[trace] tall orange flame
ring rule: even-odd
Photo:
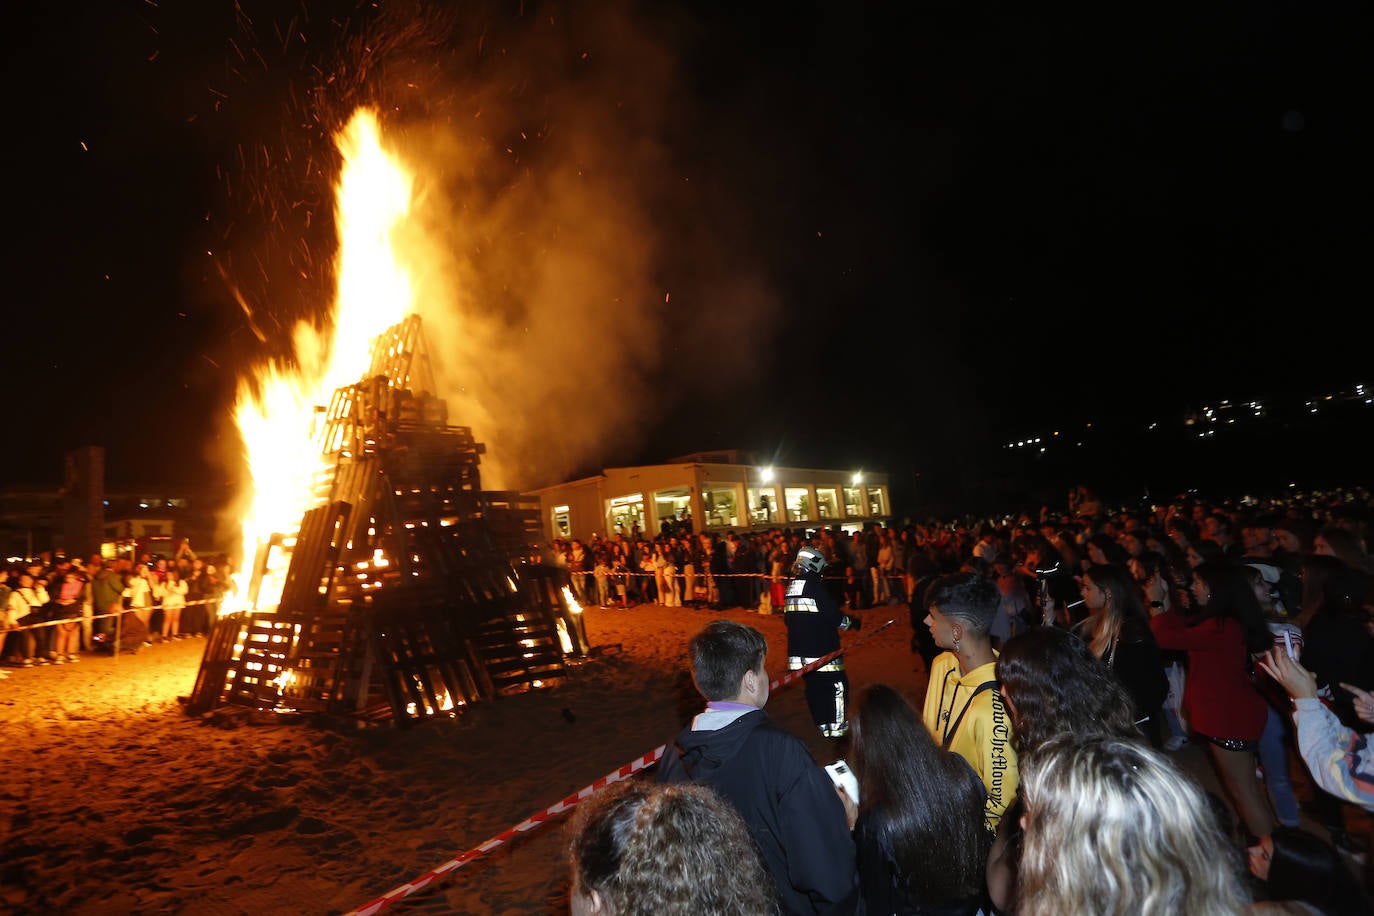
[[[392,240],[408,216],[412,202],[413,176],[383,144],[375,112],[360,108],[335,139],[343,161],[336,191],[336,222],[339,238],[335,275],[337,282],[331,318],[322,328],[300,321],[292,334],[296,359],[291,362],[271,362],[239,382],[235,413],[252,481],[252,498],[242,522],[242,558],[236,580],[238,596],[245,594],[248,568],[262,543],[275,534],[294,536],[304,511],[312,506],[312,477],[321,467],[321,453],[314,422],[317,407],[327,406],[335,389],[359,381],[369,365],[371,340],[416,309],[411,278]],[[278,604],[285,568],[268,570],[258,591],[257,608],[268,611]],[[230,601],[223,610],[237,609]]]

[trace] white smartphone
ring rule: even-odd
[[[1296,660],[1297,657],[1294,651],[1290,630],[1283,630],[1283,637],[1286,651],[1289,658]]]
[[[840,760],[825,766],[825,769],[830,776],[835,785],[844,789],[852,801],[857,805],[859,801],[859,787],[857,779],[844,760]]]

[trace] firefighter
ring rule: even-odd
[[[784,616],[788,637],[788,669],[795,671],[840,648],[839,630],[860,628],[859,618],[844,614],[835,598],[822,580],[821,573],[827,562],[822,550],[806,545],[799,550],[792,569],[793,577],[788,584],[784,602]],[[814,722],[826,738],[842,738],[848,733],[847,704],[848,682],[842,657],[837,657],[816,670],[803,675],[806,697]]]

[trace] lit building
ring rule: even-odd
[[[539,498],[543,530],[547,538],[587,538],[594,534],[630,533],[636,526],[650,537],[687,521],[695,532],[759,531],[774,528],[817,528],[838,526],[853,531],[870,522],[887,522],[890,517],[888,474],[865,471],[762,466],[748,460],[748,454],[734,450],[698,453],[673,459],[664,464],[603,469],[601,474],[526,492],[528,497]]]

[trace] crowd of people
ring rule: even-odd
[[[767,719],[766,641],[754,627],[714,615],[689,645],[691,674],[706,706],[669,744],[654,781],[634,780],[589,799],[573,826],[571,907],[574,913],[733,913],[1074,914],[1313,912],[1336,916],[1373,910],[1357,868],[1367,858],[1364,840],[1351,832],[1374,808],[1374,567],[1369,493],[1231,504],[1186,498],[1134,511],[1113,511],[1083,492],[1068,507],[992,519],[735,533],[633,532],[551,543],[547,561],[563,567],[583,604],[755,609],[789,616],[788,668],[804,670],[816,724],[857,778],[857,792],[838,787],[801,741]],[[0,587],[8,665],[68,664],[118,640],[125,651],[206,632],[225,583],[221,570],[186,551],[171,557],[79,561],[58,554],[12,565]],[[912,645],[929,679],[923,697],[908,697],[874,677],[851,704],[843,664],[825,662],[837,628],[857,628],[867,608],[904,603],[911,609]],[[1201,751],[1220,791],[1207,790],[1173,756],[1186,747]],[[1300,800],[1291,777],[1303,772],[1314,789]]]
[[[95,553],[87,562],[58,551],[8,565],[0,576],[0,610],[3,614],[3,641],[0,658],[7,667],[27,667],[79,663],[83,652],[115,649],[132,652],[163,641],[206,636],[213,618],[214,607],[227,587],[221,570],[186,548],[169,557],[152,556],[105,558]],[[9,674],[0,666],[0,679]]]
[[[1141,511],[1108,513],[1096,499],[1079,499],[1068,513],[1040,512],[992,521],[717,536],[614,537],[558,546],[580,593],[591,597],[599,556],[622,559],[624,589],[603,603],[692,600],[705,607],[740,606],[816,614],[770,594],[774,583],[803,580],[820,552],[834,600],[852,613],[892,599],[910,604],[914,638],[929,677],[923,704],[880,682],[865,688],[849,709],[844,738],[822,727],[858,778],[857,797],[836,786],[798,740],[767,720],[766,642],[752,626],[715,617],[690,643],[691,674],[707,706],[668,746],[656,784],[617,789],[591,799],[572,830],[572,912],[706,912],[729,897],[729,912],[935,914],[1366,913],[1374,910],[1361,874],[1365,845],[1347,829],[1374,812],[1374,694],[1374,567],[1368,554],[1369,494],[1234,505],[1182,501]],[[713,846],[694,881],[669,885],[688,851],[643,858],[642,851],[666,846]],[[1175,752],[1191,747],[1202,752],[1220,790],[1212,792],[1179,763]],[[1300,802],[1290,776],[1305,772],[1313,789]],[[751,838],[750,856],[740,853],[740,835]]]
[[[583,605],[628,607],[643,601],[673,606],[719,609],[726,607],[781,607],[781,584],[788,579],[791,562],[803,546],[814,546],[824,550],[837,577],[844,579],[844,588],[836,590],[847,607],[858,608],[884,603],[899,604],[907,599],[908,552],[915,553],[915,534],[926,531],[926,525],[899,529],[873,525],[853,538],[838,529],[776,529],[765,532],[690,533],[678,529],[649,538],[635,528],[606,537],[595,533],[586,540],[557,538],[549,546],[544,559],[569,571],[576,598]],[[948,539],[938,539],[943,548]]]

